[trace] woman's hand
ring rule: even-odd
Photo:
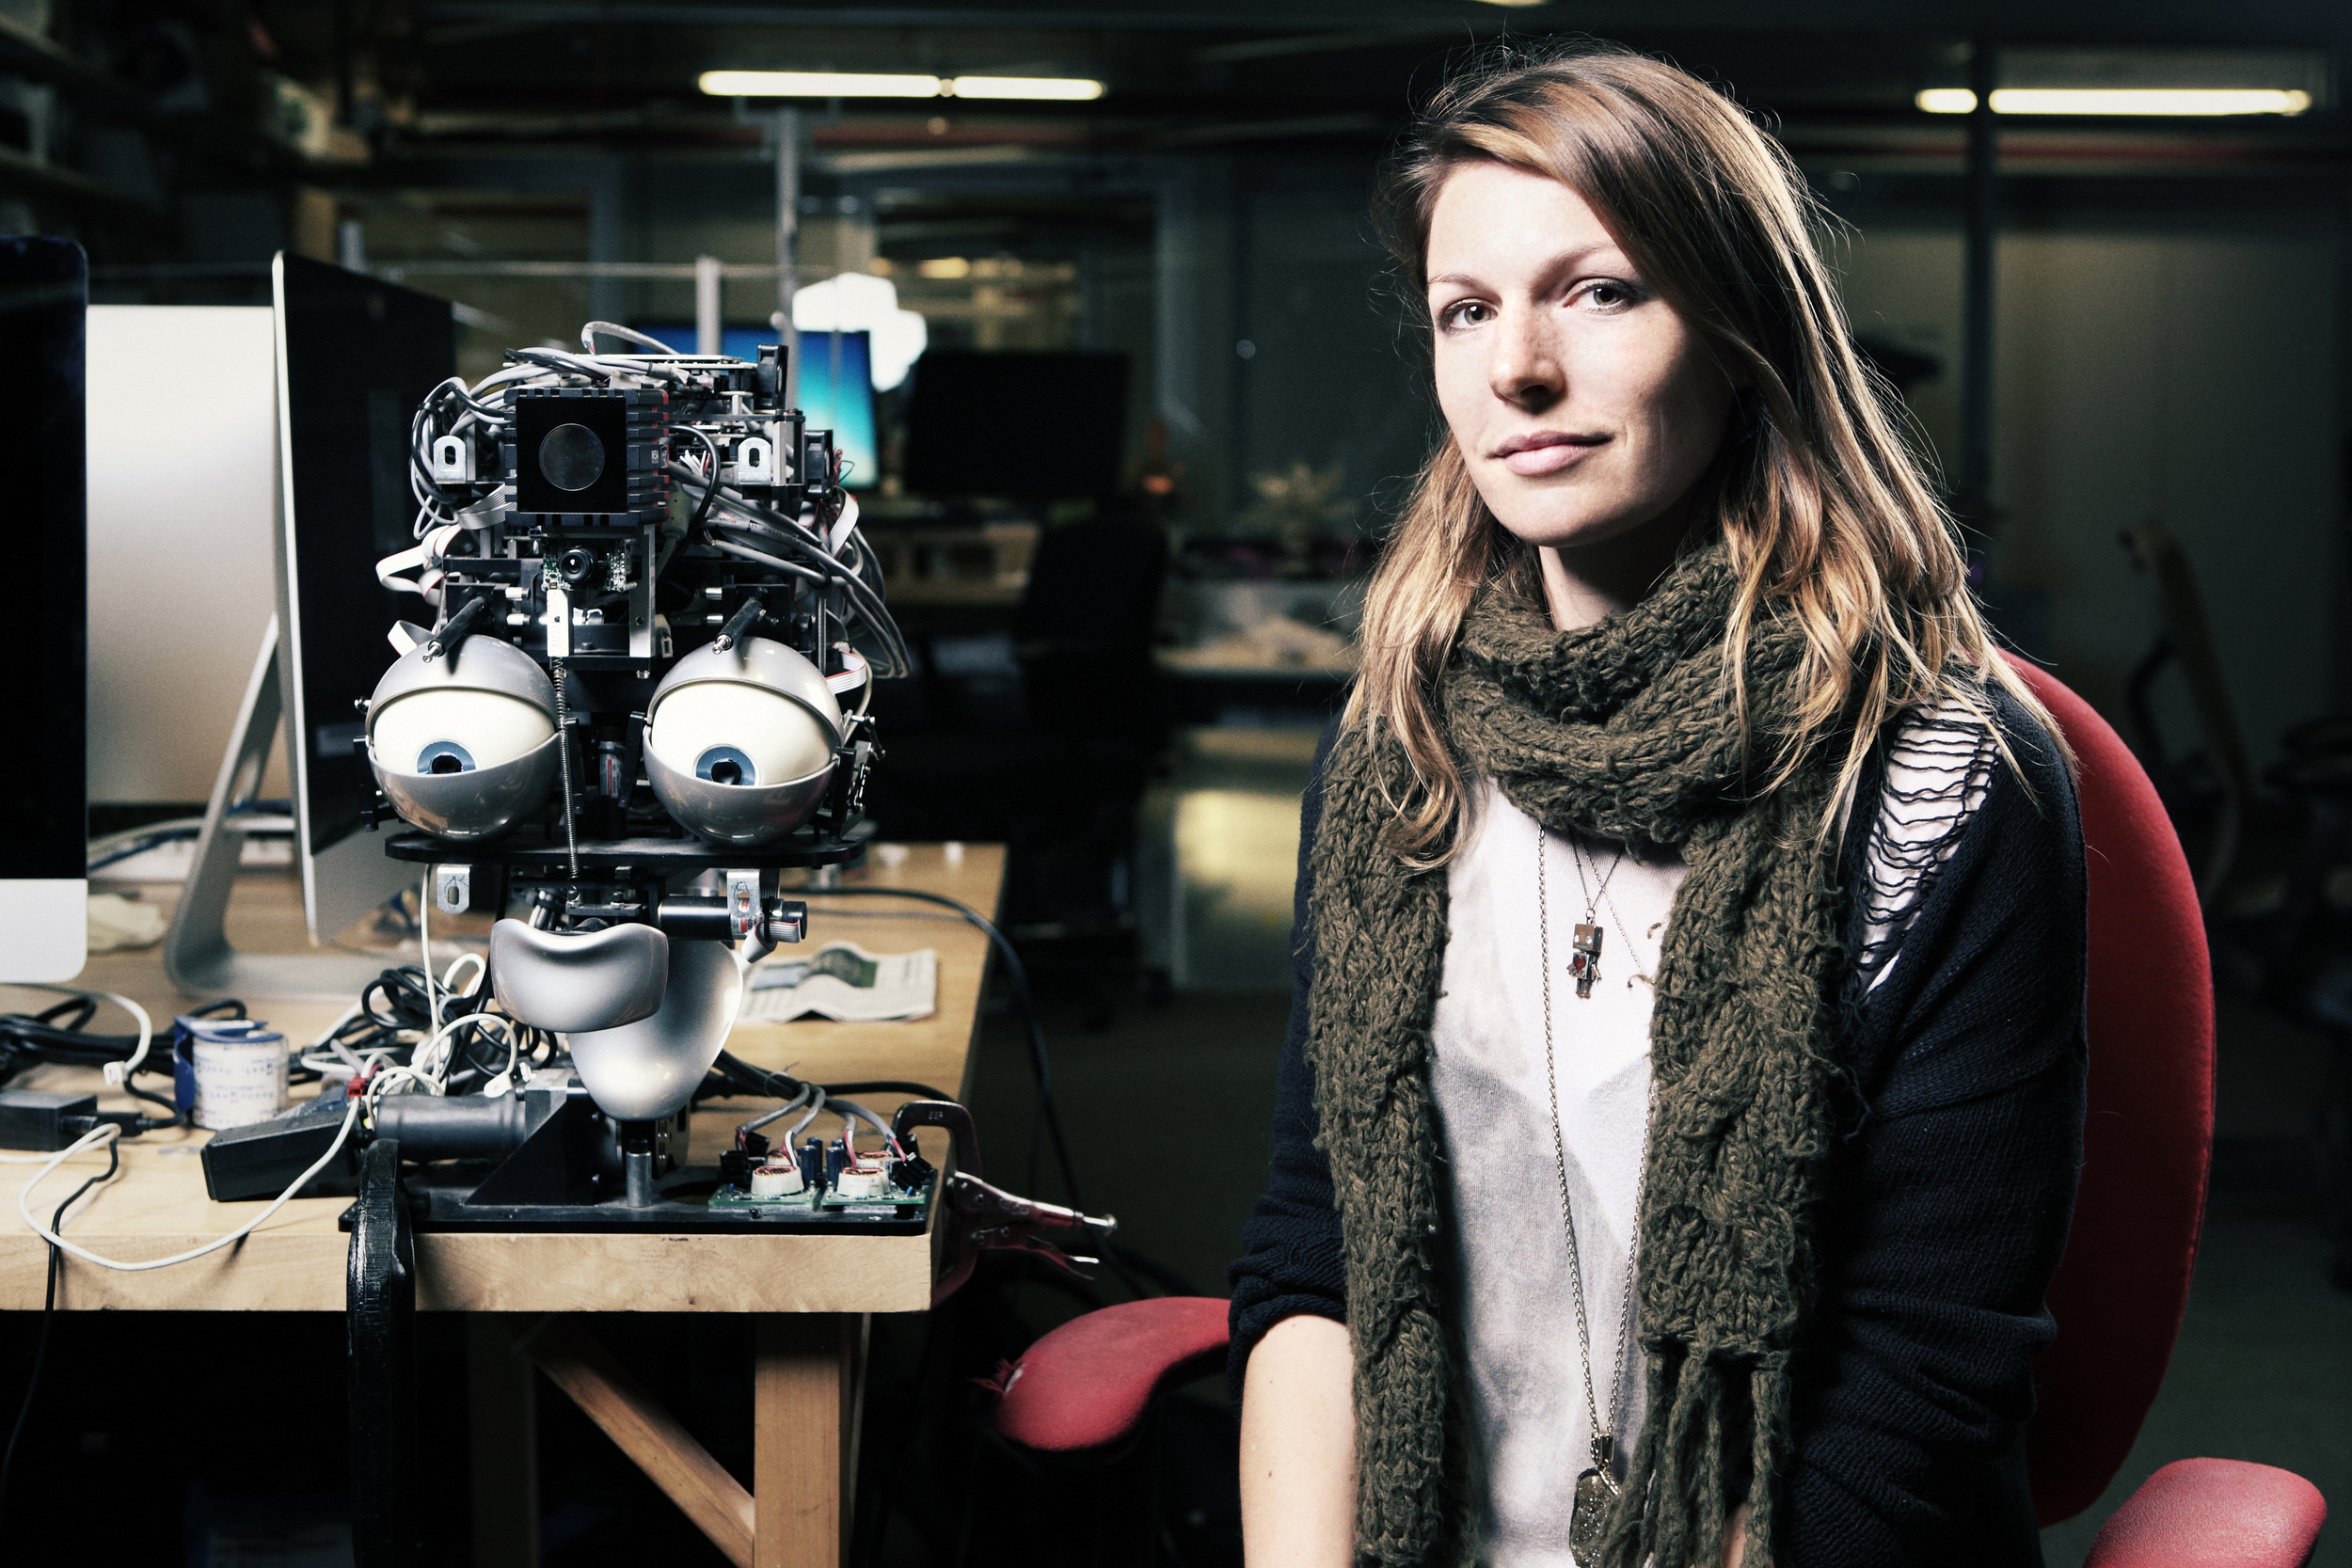
[[[1749,1512],[1746,1503],[1741,1503],[1735,1511],[1728,1522],[1722,1555],[1722,1568],[1743,1568],[1744,1547]],[[1769,1562],[1763,1568],[1770,1568]]]
[[[1303,1315],[1284,1319],[1268,1331],[1250,1354],[1246,1374],[1240,1433],[1242,1515],[1246,1562],[1261,1568],[1347,1568],[1352,1561],[1357,1478],[1352,1402],[1352,1354],[1345,1325],[1322,1317]]]

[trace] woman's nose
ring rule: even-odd
[[[1508,313],[1491,341],[1495,345],[1489,381],[1496,397],[1531,412],[1540,412],[1563,399],[1565,389],[1565,369],[1555,338],[1539,313]]]

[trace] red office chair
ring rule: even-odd
[[[2194,882],[2155,790],[2118,735],[2079,698],[2039,669],[2013,660],[2076,752],[2088,863],[2090,1071],[2085,1164],[2069,1245],[2048,1298],[2060,1333],[2036,1365],[2038,1407],[2028,1431],[2029,1476],[2044,1527],[2088,1509],[2122,1468],[2163,1377],[2185,1310],[2204,1204],[2213,1124],[2214,1021],[2209,963]],[[1037,1451],[1075,1457],[1115,1454],[1132,1444],[1155,1396],[1220,1366],[1227,1344],[1227,1303],[1195,1297],[1143,1300],[1093,1312],[1042,1337],[1008,1373],[993,1420],[999,1434]],[[2101,1528],[2085,1568],[2302,1568],[2326,1517],[2325,1500],[2307,1481],[2276,1467],[2219,1459],[2187,1459],[2161,1468]]]

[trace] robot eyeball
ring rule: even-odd
[[[455,840],[493,836],[546,801],[559,770],[552,683],[533,659],[493,636],[466,637],[440,657],[427,660],[421,645],[403,657],[380,681],[369,708],[369,758],[377,782],[404,819],[425,832]]]
[[[657,689],[649,707],[644,750],[646,772],[658,798],[682,825],[708,839],[741,847],[766,843],[794,831],[820,802],[830,784],[844,723],[840,706],[816,665],[792,648],[771,640],[749,636],[729,650],[708,644],[681,657]]]

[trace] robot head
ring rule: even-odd
[[[839,705],[816,665],[782,641],[748,636],[727,650],[709,643],[679,658],[657,689],[650,704],[644,748],[645,771],[657,795],[677,821],[705,837],[736,847],[755,847],[792,832],[820,802],[831,781],[844,721]]]
[[[378,684],[369,708],[367,734],[370,762],[377,782],[404,820],[424,831],[450,839],[478,839],[495,834],[546,801],[560,768],[555,727],[555,691],[549,677],[532,657],[495,637],[466,638],[439,657],[429,659],[421,643],[398,660]]]

